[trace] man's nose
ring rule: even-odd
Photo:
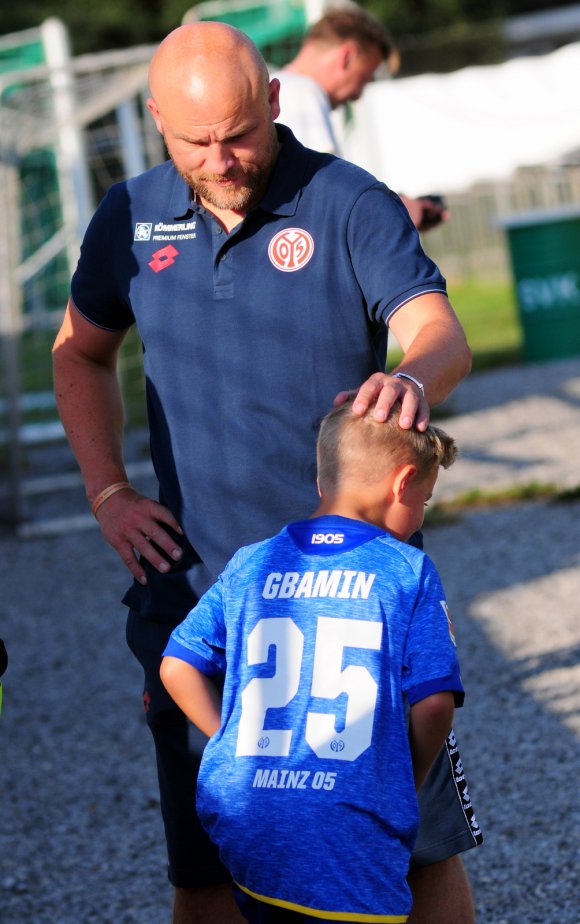
[[[205,168],[208,172],[220,175],[227,173],[235,163],[235,158],[229,146],[222,143],[217,142],[209,146],[206,153]]]

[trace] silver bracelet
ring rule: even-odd
[[[412,375],[408,373],[404,372],[396,372],[392,374],[392,378],[401,378],[409,380],[417,386],[421,392],[424,397],[425,393],[424,385],[416,378]]]

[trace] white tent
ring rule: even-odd
[[[344,156],[368,169],[395,189],[411,195],[432,192],[449,192],[464,189],[474,182],[507,178],[517,167],[548,162],[580,147],[580,43],[573,43],[547,55],[514,59],[501,65],[469,67],[453,73],[379,81],[368,86],[362,98],[354,107],[354,124],[344,139]]]

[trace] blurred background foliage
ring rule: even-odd
[[[572,5],[572,1],[560,0],[551,4],[543,0],[488,0],[484,5],[478,0],[361,0],[360,5],[369,9],[389,28],[402,53],[401,75],[438,71],[449,71],[474,63],[496,63],[504,58],[504,49],[500,23],[506,17]],[[83,0],[20,0],[16,4],[5,0],[0,6],[0,35],[38,26],[46,17],[55,16],[63,20],[69,31],[73,55],[155,43],[180,23],[185,12],[196,4],[190,0]]]

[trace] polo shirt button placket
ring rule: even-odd
[[[228,255],[228,250],[224,251],[223,246],[227,245],[225,240],[221,248],[217,248],[216,259],[214,273],[214,295],[223,298],[232,298],[233,296],[231,259]]]

